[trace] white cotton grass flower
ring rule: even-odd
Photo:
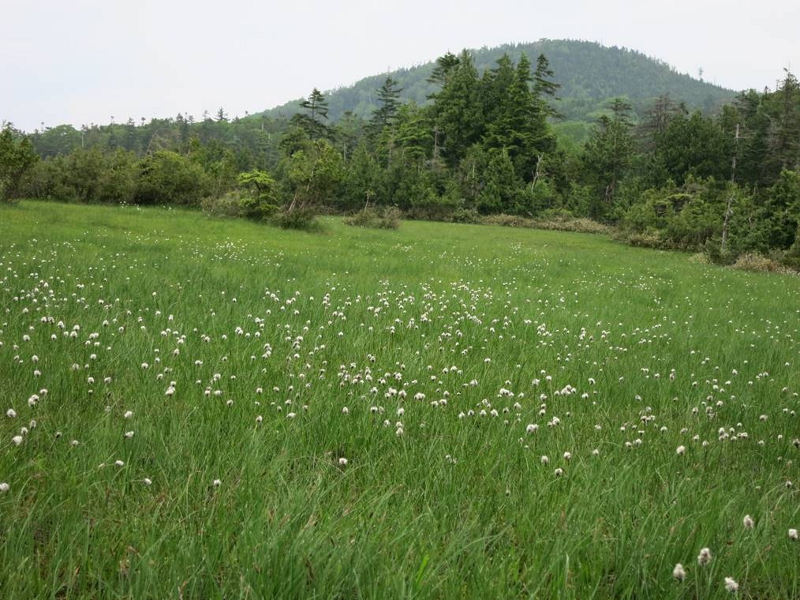
[[[124,438],[127,439],[131,439],[134,435],[134,431],[128,431],[124,433]]]
[[[734,579],[730,577],[726,577],[724,580],[724,584],[727,591],[731,593],[736,593],[738,590],[738,583]]]
[[[348,459],[344,457],[340,457],[338,460],[338,464],[341,466],[346,466],[348,463]]]
[[[144,478],[142,481],[144,485],[149,486],[152,484],[152,480],[149,478]]]
[[[788,535],[789,539],[793,541],[797,541],[798,539],[798,530],[794,528],[790,528],[788,531]]]
[[[132,411],[128,410],[123,415],[125,419],[128,419],[132,417],[134,413]]]
[[[213,482],[213,487],[217,487],[221,486],[221,482],[222,483],[220,479],[214,479]]]
[[[686,573],[681,563],[677,563],[673,570],[673,577],[679,582],[683,582],[686,576]]]
[[[9,491],[10,490],[10,486],[7,482],[4,482],[0,483],[0,493],[5,493]]]
[[[749,514],[744,516],[743,523],[745,529],[753,529],[754,527],[754,522],[751,516]]]
[[[684,455],[686,450],[685,446],[681,445],[677,447],[676,452],[679,455]]]
[[[554,475],[557,477],[559,477],[563,476],[564,472],[562,468],[556,468],[554,471]]]
[[[548,465],[550,461],[549,457],[545,455],[541,456],[540,460],[543,465]]]
[[[9,408],[6,413],[6,415],[8,418],[12,418],[12,419],[17,417],[17,413],[16,412],[13,408]]]
[[[708,564],[712,560],[712,556],[709,548],[706,547],[701,549],[699,554],[697,558],[698,563],[700,566],[704,566]]]
[[[122,467],[125,465],[124,461],[120,460],[116,460],[114,464],[118,467]]]
[[[17,446],[21,445],[23,441],[23,437],[21,435],[17,435],[12,438],[12,442]]]
[[[526,428],[526,433],[531,434],[535,433],[538,429],[539,428],[537,424],[528,424]]]

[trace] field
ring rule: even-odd
[[[3,598],[694,598],[721,597],[790,598],[800,597],[800,524],[800,299],[800,277],[745,273],[697,263],[687,255],[628,248],[596,236],[481,226],[405,222],[399,231],[361,230],[331,218],[318,233],[300,233],[166,209],[106,208],[28,202],[0,209],[0,477],[0,587]]]

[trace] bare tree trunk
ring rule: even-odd
[[[735,194],[733,191],[727,201],[725,216],[722,233],[721,246],[720,252],[724,255],[726,252],[727,238],[728,238],[730,217],[732,216],[732,205],[735,200]],[[735,133],[735,144],[732,162],[731,183],[735,183],[735,175],[739,136],[739,125],[737,123]]]
[[[540,169],[543,156],[541,153],[537,157],[536,165],[533,178],[531,184],[531,191],[533,191],[538,180],[540,176]]]

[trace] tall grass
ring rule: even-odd
[[[800,524],[798,457],[800,280],[782,275],[742,273],[693,262],[687,256],[619,246],[599,236],[498,227],[407,222],[397,231],[361,230],[327,218],[320,233],[293,232],[177,211],[25,203],[0,209],[0,479],[9,489],[0,494],[0,589],[5,597],[345,598],[724,597],[724,577],[736,579],[742,597],[789,598],[800,595],[800,544],[787,534]],[[711,548],[712,561],[701,568],[696,558],[701,548]],[[672,579],[676,562],[687,570],[683,583]]]

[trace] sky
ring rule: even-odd
[[[212,1],[139,0],[0,0],[0,119],[27,131],[67,123],[76,125],[169,117],[185,112],[198,118],[223,108],[230,117],[261,111],[307,95],[315,87],[325,91],[351,84],[364,77],[428,62],[449,51],[542,39],[578,39],[634,49],[672,64],[678,71],[696,76],[702,67],[705,80],[736,90],[774,88],[785,66],[800,72],[800,3],[796,0],[728,1],[712,0],[629,1],[539,0],[378,0]]]

